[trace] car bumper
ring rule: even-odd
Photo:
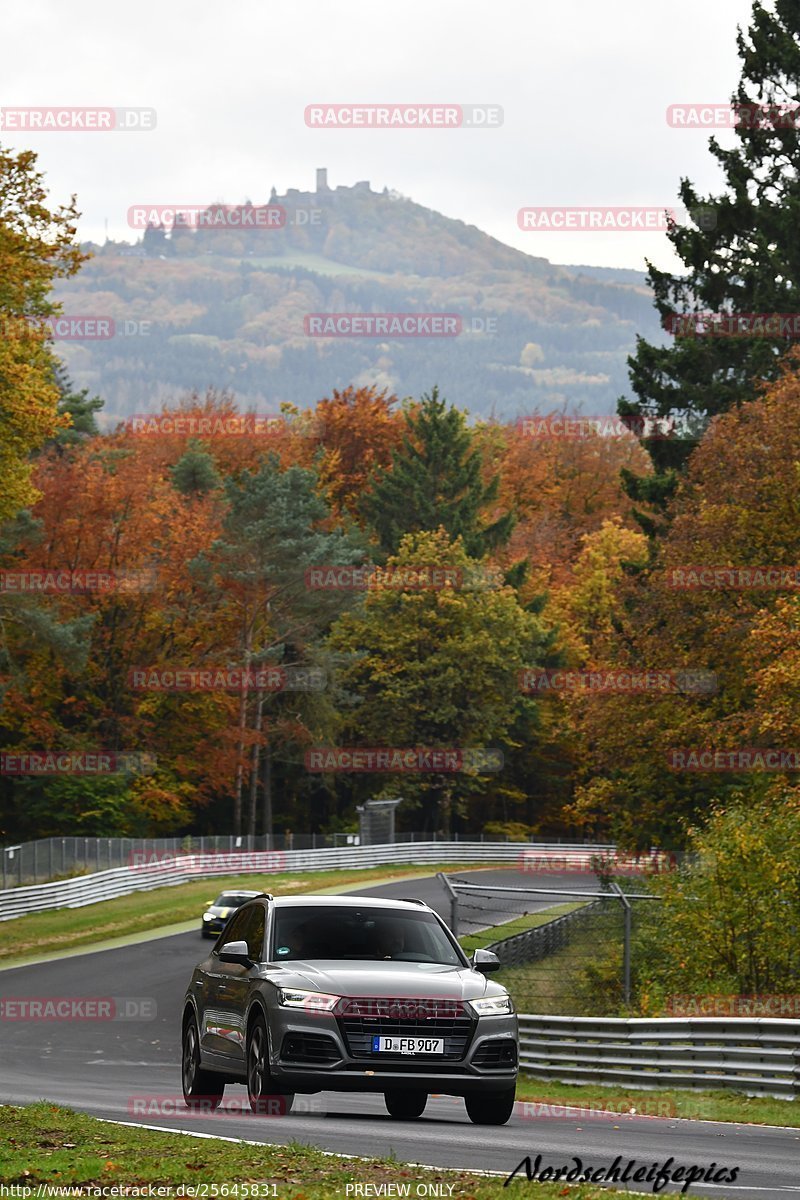
[[[518,1071],[518,1029],[515,1015],[479,1018],[462,1058],[446,1059],[423,1056],[386,1056],[376,1053],[367,1057],[350,1055],[340,1026],[334,1018],[324,1020],[292,1015],[288,1021],[281,1011],[280,1018],[272,1024],[270,1074],[284,1090],[297,1092],[336,1091],[382,1092],[388,1089],[423,1089],[429,1092],[457,1095],[483,1091],[503,1091],[515,1083]],[[324,1035],[335,1047],[336,1056],[323,1063],[303,1061],[302,1053],[286,1053],[306,1036],[317,1038]],[[499,1050],[510,1062],[496,1063]]]

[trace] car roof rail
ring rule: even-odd
[[[429,907],[428,903],[420,898],[414,897],[399,897],[398,899],[405,902],[421,905],[425,907]]]
[[[257,899],[261,898],[265,898],[271,901],[275,898],[272,893],[262,892],[248,898],[248,901]]]

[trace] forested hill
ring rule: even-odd
[[[454,402],[474,413],[507,418],[568,403],[589,414],[613,412],[617,396],[627,390],[626,357],[633,349],[637,332],[658,340],[658,324],[642,274],[627,270],[561,267],[508,246],[478,230],[389,192],[378,193],[361,184],[269,197],[287,213],[285,227],[239,229],[222,226],[131,231],[131,241],[91,247],[94,257],[58,290],[66,314],[113,318],[113,337],[58,340],[57,348],[76,384],[104,397],[109,419],[149,410],[192,389],[230,388],[243,406],[273,411],[283,399],[305,407],[346,383],[375,383],[401,395],[418,395],[437,382]],[[462,332],[450,337],[316,337],[307,335],[304,318],[311,313],[413,312],[458,313]]]

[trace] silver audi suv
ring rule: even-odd
[[[431,1092],[464,1096],[469,1118],[479,1124],[503,1125],[512,1114],[518,1065],[518,1023],[508,991],[485,976],[500,965],[494,953],[477,949],[469,961],[440,916],[422,901],[320,896],[277,898],[264,894],[245,903],[232,917],[207,958],[195,968],[185,998],[182,1017],[182,1084],[188,1107],[217,1107],[227,1083],[245,1083],[253,1112],[289,1111],[295,1093],[311,1094],[325,1090],[383,1092],[389,1115],[402,1119],[421,1117]]]

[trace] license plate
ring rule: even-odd
[[[410,1037],[388,1037],[375,1035],[372,1040],[372,1046],[373,1052],[388,1052],[406,1054],[442,1054],[444,1050],[444,1040],[440,1038]]]

